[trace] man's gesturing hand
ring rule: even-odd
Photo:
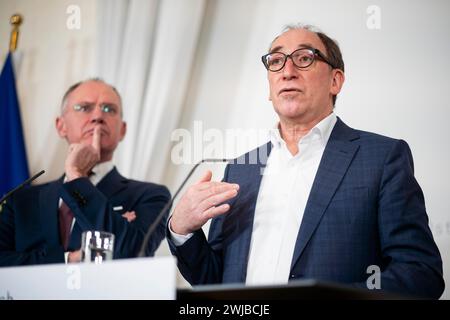
[[[65,162],[65,173],[68,181],[70,181],[84,176],[84,177],[88,176],[89,171],[98,163],[100,159],[101,128],[98,124],[94,129],[92,142],[90,145],[81,143],[74,143],[69,146],[69,152]]]
[[[212,175],[212,171],[207,171],[200,181],[188,188],[187,192],[183,196],[174,210],[170,223],[173,231],[178,234],[185,235],[193,232],[199,229],[210,219],[227,212],[231,207],[227,204],[220,204],[236,196],[240,185],[223,182],[217,182],[211,181]]]

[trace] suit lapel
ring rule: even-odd
[[[128,180],[121,176],[118,172],[115,166],[107,175],[100,180],[96,187],[108,200],[125,188]],[[90,222],[86,223],[82,229],[81,225],[83,225],[78,219],[74,226],[72,231],[71,240],[69,246],[71,248],[79,248],[81,244],[81,235],[83,230],[87,228],[86,226],[91,226]],[[94,224],[93,228],[100,228],[99,226],[103,224],[103,220],[99,220]],[[99,215],[98,218],[103,217]]]
[[[125,188],[128,181],[127,179],[126,179],[118,173],[117,169],[114,167],[97,185],[96,187],[109,199],[116,194]]]
[[[39,194],[39,212],[41,221],[40,225],[42,228],[43,234],[48,243],[51,244],[60,243],[59,225],[58,218],[58,212],[60,188],[62,187],[63,178],[59,179],[59,180],[51,182],[46,186],[42,188]]]
[[[42,234],[43,236],[49,244],[59,244],[60,242],[58,211],[60,195],[60,190],[62,186],[64,177],[49,183],[45,186],[43,186],[40,192],[38,201],[40,222],[42,229]],[[109,199],[126,187],[127,180],[119,174],[115,167],[99,182],[97,186],[102,193]],[[77,232],[78,225],[76,223],[72,232]]]
[[[335,193],[359,147],[359,143],[351,142],[359,138],[359,134],[355,130],[350,128],[346,125],[338,118],[329,140],[324,151],[308,200],[305,210],[295,246],[294,253],[291,265],[291,269],[299,259],[307,244],[318,225],[327,207]]]

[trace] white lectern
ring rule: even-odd
[[[110,261],[101,265],[89,264],[59,264],[0,268],[0,299],[68,299],[145,299],[172,300],[176,298],[176,259],[168,255],[168,257],[125,259]]]

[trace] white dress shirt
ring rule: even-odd
[[[280,284],[288,282],[291,263],[299,230],[308,198],[325,148],[337,119],[336,114],[332,113],[314,127],[298,143],[299,152],[295,155],[291,154],[285,142],[281,137],[278,129],[274,129],[270,133],[272,148],[261,183],[256,204],[247,270],[246,284]],[[177,247],[182,245],[194,234],[180,235],[173,232],[169,224],[169,229],[172,240]]]
[[[296,241],[306,205],[324,150],[337,119],[336,114],[332,113],[312,128],[298,143],[299,152],[295,155],[291,154],[285,142],[281,137],[278,129],[271,131],[270,136],[272,148],[261,183],[256,204],[247,270],[246,284],[264,284],[287,283],[289,278],[290,269]]]
[[[112,160],[104,162],[103,162],[96,165],[91,170],[93,174],[89,176],[89,178],[93,185],[95,186],[111,171],[114,167]]]
[[[89,176],[89,179],[94,186],[96,186],[114,167],[113,160],[100,163],[96,165],[92,168],[91,173]],[[73,229],[76,220],[74,216],[73,221],[72,219],[71,230]],[[67,264],[68,258],[68,253],[70,252],[65,252],[65,261]],[[61,205],[63,200],[60,197],[59,202],[59,208]],[[67,180],[65,176],[64,181],[65,184]]]

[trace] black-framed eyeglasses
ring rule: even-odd
[[[262,61],[264,65],[268,71],[276,72],[281,70],[285,65],[288,58],[292,58],[291,59],[294,65],[298,68],[303,69],[308,67],[317,59],[322,61],[328,64],[334,69],[336,68],[325,56],[320,50],[313,48],[300,48],[287,55],[281,52],[272,52],[262,56]]]

